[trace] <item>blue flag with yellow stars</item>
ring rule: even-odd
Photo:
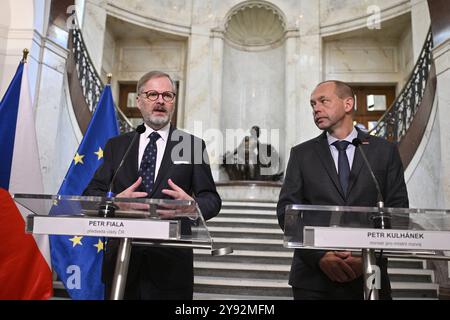
[[[50,239],[51,258],[53,266],[71,298],[79,300],[97,300],[104,299],[104,285],[101,279],[101,271],[104,249],[104,238],[72,235],[73,236],[60,236],[52,235]],[[106,85],[84,136],[75,155],[58,193],[62,195],[81,195],[103,160],[103,150],[106,143],[109,139],[119,134],[117,120],[110,85]]]

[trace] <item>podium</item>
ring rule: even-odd
[[[285,212],[284,231],[284,247],[299,249],[335,251],[350,251],[355,255],[361,255],[363,260],[364,290],[364,296],[366,300],[378,300],[380,270],[376,264],[376,257],[397,257],[415,259],[425,259],[450,260],[442,251],[450,251],[450,210],[391,208],[364,207],[297,205],[288,205]]]
[[[195,201],[136,198],[111,198],[76,196],[45,195],[29,194],[16,194],[12,197],[19,204],[32,212],[26,219],[26,232],[36,234],[92,236],[110,238],[119,238],[120,240],[112,287],[111,300],[122,300],[125,288],[131,249],[133,245],[160,247],[210,249],[212,255],[217,256],[232,253],[232,248],[215,248],[201,212]]]

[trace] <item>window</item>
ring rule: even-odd
[[[395,97],[395,86],[352,86],[356,96],[356,111],[354,117],[355,123],[362,125],[370,131],[376,125],[378,121],[388,109],[394,101]]]
[[[136,88],[137,82],[133,83],[119,83],[119,106],[123,113],[129,118],[140,118],[141,114],[136,104]]]

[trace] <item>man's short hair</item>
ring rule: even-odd
[[[146,82],[152,79],[165,77],[168,78],[172,85],[172,89],[175,94],[176,92],[176,87],[174,82],[171,77],[167,74],[163,72],[159,71],[150,71],[142,76],[139,80],[137,84],[137,88],[136,89],[138,94],[141,93],[140,91],[143,86],[144,86]]]
[[[355,94],[351,86],[344,82],[337,80],[328,80],[320,83],[316,86],[327,83],[334,83],[335,85],[335,92],[338,97],[342,99],[344,99],[350,97],[354,99],[355,101]]]

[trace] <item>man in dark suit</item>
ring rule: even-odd
[[[156,70],[144,75],[137,84],[137,106],[140,110],[144,120],[146,130],[132,146],[123,166],[119,171],[111,189],[119,197],[136,198],[145,197],[159,199],[196,200],[203,216],[207,220],[217,215],[221,207],[221,200],[216,190],[210,168],[204,141],[170,125],[174,107],[176,88],[170,76]],[[132,248],[124,299],[193,299],[193,249],[157,248],[145,246]],[[103,164],[97,171],[85,190],[84,195],[105,196],[115,172],[136,132],[132,132],[110,139],[105,147]],[[103,277],[106,287],[106,298],[110,295],[112,280],[117,253],[117,241],[110,238],[105,253],[103,267]]]
[[[386,140],[366,134],[353,126],[353,116],[355,101],[351,87],[340,81],[326,81],[317,86],[311,96],[311,104],[315,123],[319,129],[325,131],[319,136],[292,148],[284,183],[280,193],[277,209],[277,214],[280,226],[284,229],[285,207],[290,204],[358,206],[374,207],[377,202],[377,190],[361,155],[350,142],[356,137],[365,143],[362,145],[379,183],[386,207],[408,207],[409,203],[401,160],[396,146]],[[296,249],[294,255],[290,273],[289,283],[293,288],[294,299],[363,299],[362,259],[348,252],[320,251],[301,249]],[[382,279],[382,287],[379,298],[390,299],[390,286],[385,261],[381,263]],[[343,144],[342,159],[339,159],[341,146]],[[349,172],[344,180],[345,171]]]

